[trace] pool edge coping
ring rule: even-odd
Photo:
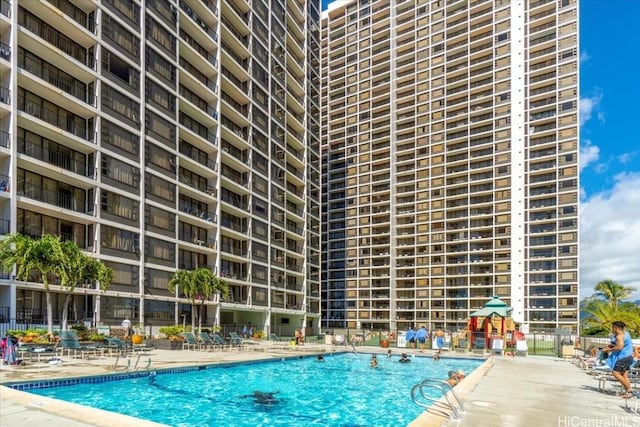
[[[455,388],[456,394],[463,405],[467,402],[464,401],[471,391],[474,390],[483,377],[493,368],[494,364],[490,356],[484,360],[482,364],[475,369],[459,384]],[[444,417],[440,414],[430,412],[430,408],[427,408],[417,417],[413,421],[406,426],[409,427],[439,427],[451,420]],[[443,397],[437,401],[446,406],[446,399]]]
[[[98,427],[111,427],[115,425],[122,427],[167,427],[167,425],[118,413],[78,404],[35,394],[11,388],[4,385],[0,385],[0,394],[3,400],[6,400],[23,407],[27,409],[39,411]]]

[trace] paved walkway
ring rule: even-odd
[[[462,399],[467,411],[462,422],[453,422],[426,412],[413,423],[410,427],[457,426],[492,427],[496,426],[533,427],[555,426],[560,427],[604,426],[640,427],[640,414],[626,412],[623,399],[597,391],[597,381],[569,362],[552,358],[531,356],[514,358],[493,357],[455,388]],[[59,427],[125,426],[144,427],[161,425],[124,416],[75,405],[0,387],[0,426]],[[61,365],[35,364],[25,367],[4,367],[0,372],[0,383],[26,380],[112,373],[115,356],[91,360],[77,360],[65,358]],[[269,348],[264,351],[234,351],[216,352],[155,350],[151,353],[152,367],[156,369],[203,364],[252,360],[259,358],[278,358],[295,353],[288,349]],[[315,352],[341,351],[345,348],[317,345],[306,349]],[[138,365],[145,368],[149,356],[142,355]],[[130,363],[120,360],[120,372]],[[132,368],[137,360],[135,355],[129,360]],[[368,351],[382,351],[378,347]]]
[[[565,360],[539,356],[516,357],[491,357],[494,366],[484,375],[482,379],[466,389],[462,389],[465,380],[458,386],[467,412],[461,422],[446,422],[444,426],[476,426],[509,427],[516,426],[591,427],[620,426],[627,427],[640,426],[640,413],[629,412],[625,407],[625,401],[614,395],[618,382],[611,382],[606,385],[607,394],[598,390],[598,381],[580,368]],[[635,400],[631,399],[627,402],[635,409]]]

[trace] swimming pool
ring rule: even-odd
[[[468,373],[482,364],[482,360],[443,358],[436,362],[427,357],[414,357],[411,363],[398,363],[398,356],[388,359],[380,354],[378,368],[369,368],[370,354],[328,354],[321,363],[313,357],[283,359],[279,361],[225,365],[209,365],[174,373],[159,371],[152,377],[146,375],[134,378],[51,387],[55,382],[45,383],[44,388],[24,390],[29,392],[174,426],[286,426],[294,425],[339,426],[394,426],[407,425],[423,411],[410,398],[411,387],[427,377],[445,379],[449,370],[464,369]]]

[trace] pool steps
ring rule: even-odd
[[[427,410],[446,417],[453,421],[461,421],[465,412],[462,402],[458,397],[454,389],[447,381],[435,379],[426,379],[412,387],[411,392],[411,398],[415,404],[424,408]],[[431,397],[425,394],[425,389],[434,389],[440,391],[440,397]],[[426,400],[426,402],[421,401]]]

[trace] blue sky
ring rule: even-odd
[[[581,247],[580,278],[582,297],[592,295],[595,284],[602,279],[608,278],[640,290],[640,76],[640,32],[637,25],[640,20],[640,0],[618,0],[606,2],[599,0],[580,0],[580,71],[581,151],[580,156],[581,182],[580,231]],[[640,298],[638,290],[633,296]]]
[[[640,299],[640,50],[640,0],[580,0],[580,123],[580,187],[580,285],[582,298],[591,295],[596,282],[608,278],[636,289],[635,298]],[[324,10],[329,0],[321,0]]]

